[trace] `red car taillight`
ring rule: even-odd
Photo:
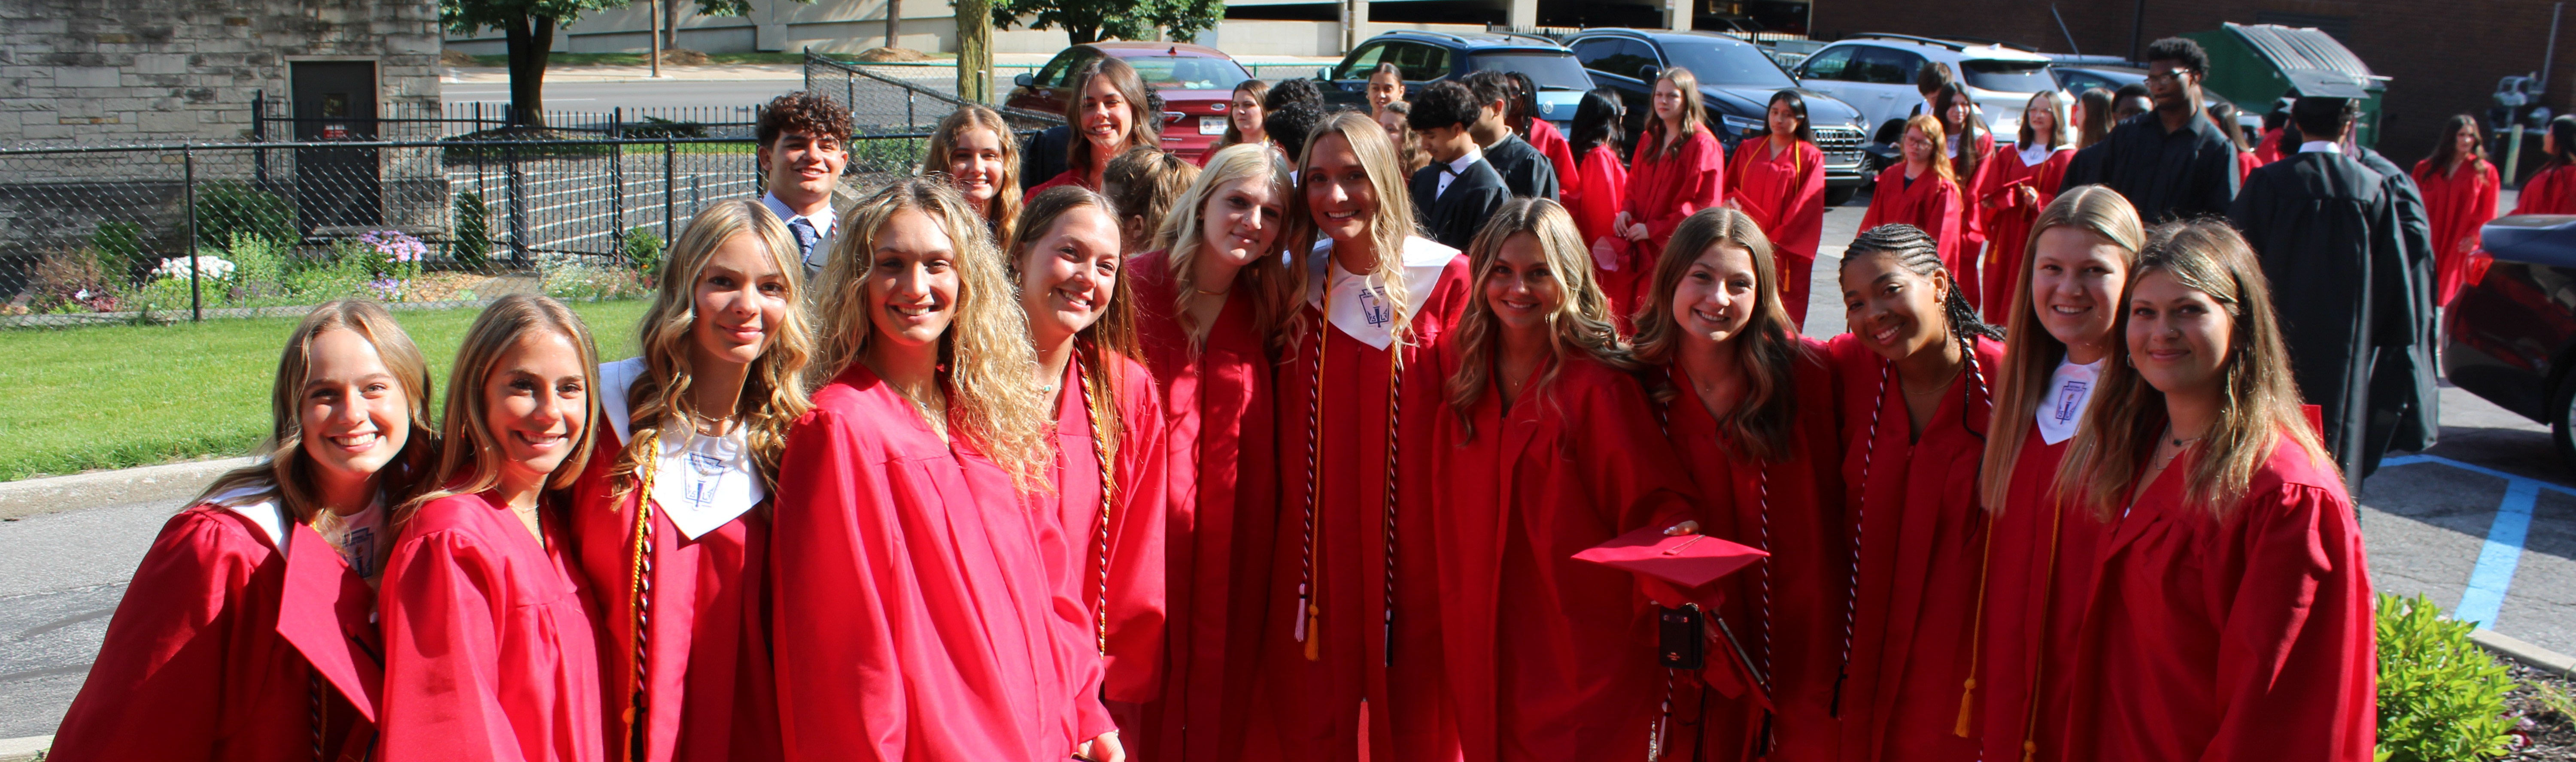
[[[2474,286],[2479,284],[2493,262],[2493,257],[2481,247],[2472,251],[2462,266],[2462,284],[2469,286]]]

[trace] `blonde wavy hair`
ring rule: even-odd
[[[1469,249],[1473,286],[1456,330],[1461,364],[1446,384],[1449,404],[1471,438],[1475,435],[1471,411],[1493,382],[1502,328],[1484,294],[1484,285],[1498,267],[1501,246],[1514,236],[1525,234],[1535,237],[1551,278],[1557,282],[1557,300],[1546,316],[1549,353],[1558,360],[1524,386],[1524,395],[1542,389],[1555,379],[1569,356],[1581,356],[1633,374],[1641,367],[1621,343],[1611,318],[1610,304],[1594,276],[1588,252],[1570,214],[1557,202],[1542,198],[1517,198],[1507,201],[1471,241]]]
[[[815,351],[803,296],[803,266],[796,258],[797,247],[784,225],[757,199],[735,199],[708,206],[692,217],[673,244],[654,299],[636,324],[637,344],[646,368],[627,391],[631,435],[610,474],[620,496],[638,486],[636,474],[641,465],[659,455],[654,444],[665,421],[683,425],[697,417],[732,417],[744,433],[748,452],[772,491],[790,426],[811,406],[801,372]],[[695,289],[716,250],[739,236],[753,236],[781,276],[788,307],[780,323],[771,327],[769,344],[751,366],[733,410],[698,411],[690,391],[693,375],[691,353],[692,331],[700,317],[694,310]]]
[[[375,301],[337,300],[315,306],[292,331],[281,354],[272,386],[272,431],[255,452],[260,461],[219,475],[191,504],[203,504],[236,490],[255,490],[261,497],[274,498],[288,518],[300,524],[313,520],[320,510],[311,480],[310,456],[305,453],[299,408],[311,368],[313,343],[323,332],[348,330],[371,344],[406,396],[408,429],[405,447],[377,476],[380,492],[390,504],[399,505],[424,483],[439,440],[429,418],[429,400],[434,393],[425,358],[387,310]]]
[[[953,321],[940,338],[939,357],[949,401],[948,417],[956,431],[1009,473],[1022,490],[1040,486],[1052,462],[1053,411],[1040,387],[1027,321],[998,249],[970,205],[951,185],[934,178],[901,178],[863,200],[849,212],[812,293],[822,336],[815,361],[808,367],[809,378],[818,386],[863,359],[874,331],[867,289],[873,270],[875,239],[899,212],[916,211],[930,217],[952,241],[960,286]]]
[[[998,113],[984,105],[968,104],[961,106],[937,123],[928,144],[919,174],[954,181],[949,175],[949,159],[963,132],[970,129],[984,129],[995,135],[1000,147],[1002,171],[995,183],[997,190],[986,222],[996,240],[1010,238],[1022,201],[1019,143],[1017,137]]]
[[[1796,362],[1812,352],[1798,338],[1782,301],[1773,246],[1752,217],[1731,207],[1711,207],[1688,216],[1675,229],[1649,280],[1651,292],[1635,316],[1635,353],[1641,363],[1658,366],[1676,363],[1686,336],[1674,315],[1676,290],[1701,256],[1714,247],[1738,248],[1747,252],[1754,272],[1754,299],[1747,325],[1728,344],[1744,376],[1744,389],[1734,408],[1717,416],[1717,427],[1727,442],[1751,461],[1773,462],[1792,455],[1794,419],[1800,397],[1795,374]],[[1658,401],[1670,401],[1684,392],[1668,382],[1653,390]],[[1821,390],[1812,390],[1816,400],[1831,400]]]
[[[2033,303],[2032,280],[2040,234],[2055,227],[2077,227],[2109,242],[2123,251],[2124,278],[2133,281],[2145,235],[2139,215],[2123,196],[2106,186],[2094,185],[2070,189],[2044,208],[2033,224],[2017,265],[2021,273],[2012,293],[2005,334],[2011,337],[1997,373],[1993,411],[1997,425],[1990,428],[1981,467],[1980,487],[1987,512],[2000,515],[2004,510],[2017,457],[2033,426],[2020,423],[2032,420],[2058,364],[2066,357],[2067,347],[2040,323]],[[2108,294],[2099,307],[2116,313],[2126,312],[2125,293]],[[2117,328],[2106,345],[2119,342]]]
[[[1313,168],[1317,145],[1336,137],[1344,139],[1367,174],[1377,202],[1369,230],[1377,263],[1369,272],[1356,274],[1373,278],[1394,310],[1393,333],[1399,343],[1407,343],[1413,318],[1403,264],[1405,241],[1419,232],[1408,189],[1395,148],[1382,126],[1362,112],[1342,111],[1333,114],[1312,132],[1302,150],[1297,175],[1301,192],[1291,193],[1287,211],[1289,252],[1314,252],[1321,231],[1312,219],[1315,213],[1302,190],[1323,179]],[[1282,289],[1271,297],[1282,301],[1272,304],[1273,314],[1290,316],[1283,330],[1272,333],[1274,344],[1284,358],[1292,355],[1308,328],[1303,312],[1309,284],[1306,277],[1294,277],[1294,289]],[[1330,252],[1322,255],[1329,267]]]
[[[1196,281],[1194,262],[1203,254],[1207,204],[1214,200],[1217,189],[1240,180],[1258,179],[1267,181],[1275,193],[1286,195],[1293,191],[1290,169],[1283,156],[1266,144],[1241,144],[1217,150],[1194,180],[1171,202],[1174,213],[1166,216],[1155,240],[1162,251],[1175,292],[1172,313],[1191,337],[1189,350],[1194,356],[1205,344],[1189,308],[1200,285]],[[1303,286],[1302,274],[1291,272],[1279,243],[1288,237],[1283,234],[1274,239],[1274,249],[1239,271],[1234,288],[1250,287],[1256,335],[1271,336],[1282,319],[1276,308],[1294,297],[1286,293]],[[1283,203],[1282,223],[1288,221]]]
[[[2222,399],[2217,420],[2203,436],[2185,482],[2184,499],[2223,521],[2240,509],[2255,470],[2270,458],[2282,436],[2319,465],[2332,461],[2304,414],[2289,364],[2289,352],[2272,306],[2270,285],[2248,243],[2223,220],[2192,220],[2163,224],[2150,231],[2131,284],[2160,273],[2217,301],[2231,320],[2231,337],[2222,372]],[[2057,474],[2053,488],[2104,521],[2113,520],[2138,488],[2144,459],[2154,451],[2165,409],[2164,395],[2125,363],[2106,363],[2095,396]],[[2124,339],[2129,317],[2124,304],[2113,332],[2116,354],[2131,351]],[[2340,481],[2340,469],[2323,469]]]
[[[502,467],[500,441],[489,425],[483,388],[498,361],[525,340],[544,334],[560,335],[573,345],[584,373],[585,412],[574,448],[542,485],[547,490],[564,490],[574,485],[590,459],[601,414],[597,394],[597,354],[592,335],[585,323],[561,302],[538,294],[512,294],[498,299],[484,309],[468,329],[451,372],[444,407],[440,453],[431,483],[438,487],[413,498],[399,509],[391,528],[398,531],[421,506],[444,497],[485,492],[499,486]]]

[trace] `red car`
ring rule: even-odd
[[[1066,88],[1072,75],[1102,55],[1114,56],[1132,65],[1165,102],[1161,130],[1163,148],[1193,161],[1225,132],[1233,87],[1251,77],[1247,71],[1222,51],[1192,44],[1122,41],[1093,43],[1068,47],[1034,74],[1021,73],[1005,102],[1007,106],[1063,115],[1073,95]]]

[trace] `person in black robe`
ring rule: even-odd
[[[2373,396],[2373,365],[2406,352],[2424,340],[2402,218],[2384,176],[2344,152],[2340,142],[2356,115],[2352,99],[2362,96],[2358,86],[2345,80],[2340,86],[2316,85],[2293,107],[2293,119],[2309,139],[2298,154],[2254,170],[2234,203],[2230,218],[2259,255],[2291,357],[2295,380],[2306,402],[2321,407],[2323,436],[2348,485],[2358,486],[2390,442],[2370,440],[2374,411],[2389,411],[2392,424],[2411,402],[2402,395]]]
[[[1517,96],[1508,76],[1499,71],[1483,70],[1470,75],[1463,80],[1478,102],[1478,112],[1469,129],[1486,160],[1501,177],[1511,196],[1558,199],[1560,181],[1551,162],[1509,126],[1507,119],[1511,101]]]
[[[2372,402],[2365,442],[2376,443],[2379,452],[2396,451],[2420,452],[2436,444],[2439,426],[2439,392],[2434,351],[2439,339],[2433,295],[2435,272],[2428,211],[2421,192],[2410,173],[2370,148],[2348,146],[2358,161],[2383,177],[2383,184],[2398,214],[2409,282],[2414,339],[2403,347],[2382,347],[2372,366],[2370,393]],[[2378,458],[2364,462],[2364,477],[2376,470]]]
[[[1422,146],[1431,156],[1433,162],[1409,177],[1409,194],[1425,234],[1445,245],[1464,250],[1483,225],[1511,198],[1503,178],[1482,155],[1469,129],[1477,119],[1476,95],[1458,82],[1440,81],[1426,87],[1414,102],[1407,122],[1421,137]]]
[[[2155,109],[2121,121],[2100,144],[2080,151],[2060,186],[2067,188],[2090,184],[2106,185],[2128,199],[2144,220],[2153,222],[2185,217],[2226,215],[2239,188],[2238,152],[2216,125],[2202,116],[2201,82],[2208,69],[2208,54],[2193,40],[2166,37],[2148,47],[2149,78],[2145,81]]]

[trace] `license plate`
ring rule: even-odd
[[[1222,135],[1228,127],[1227,117],[1207,116],[1199,117],[1198,130],[1200,135]]]

